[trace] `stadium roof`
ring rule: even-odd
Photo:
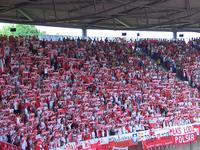
[[[123,30],[151,30],[174,31],[199,31],[200,27],[200,1],[198,0],[0,0],[0,21],[3,22],[20,23],[53,26],[83,28],[113,29],[116,30],[118,29]]]

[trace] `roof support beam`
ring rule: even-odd
[[[109,20],[106,18],[102,18],[95,20],[87,23],[87,26],[96,24],[105,20]],[[111,18],[110,17],[110,19],[111,19]]]
[[[188,15],[192,14],[191,13],[191,11],[190,0],[185,0],[185,7]]]
[[[130,26],[123,21],[117,18],[113,18],[116,19],[114,20],[121,24],[127,28],[130,28]]]
[[[67,11],[70,13],[73,13],[81,10],[82,9],[83,9],[93,6],[93,3],[90,3],[83,6],[81,6],[77,9],[78,8],[75,8]]]
[[[177,31],[173,31],[173,39],[176,40],[177,38]]]
[[[30,2],[22,2],[20,3],[13,5],[15,6],[8,7],[3,10],[0,11],[0,13],[6,13],[10,11],[12,11],[25,6],[30,5]]]
[[[52,0],[54,13],[55,18],[57,21],[57,16],[56,7],[55,0]]]
[[[76,16],[77,17],[66,18],[58,20],[56,21],[61,22],[68,21],[80,19],[86,19],[90,17],[93,17],[98,15],[103,14],[107,12],[114,11],[112,10],[118,9],[125,6],[130,5],[130,4],[135,2],[136,1],[138,1],[136,0],[135,1],[130,1],[124,4],[118,5],[111,8],[110,8],[97,12],[86,15]],[[50,20],[47,22],[57,22],[54,20]]]
[[[87,28],[83,27],[82,30],[82,37],[85,38],[87,37]]]
[[[145,12],[146,24],[149,24],[149,19],[147,9],[145,7]]]
[[[119,3],[123,3],[122,4],[127,2],[128,1],[120,0],[113,0]]]
[[[94,7],[95,13],[97,9],[96,4],[96,0],[93,0]]]
[[[180,17],[177,17],[167,21],[158,23],[159,24],[155,24],[140,26],[133,29],[135,30],[144,29],[156,27],[161,27],[165,25],[170,25],[179,23],[177,21],[177,20],[180,21],[184,19],[188,18],[199,13],[200,13],[200,11],[196,11],[194,12],[190,15],[188,17],[188,15]]]
[[[177,14],[182,13],[182,11],[175,11],[177,12],[167,13],[168,14],[160,17],[158,18],[160,19],[164,19],[169,17],[170,15],[170,17]]]
[[[194,21],[187,23],[186,23],[183,25],[179,26],[180,29],[182,29],[191,25],[198,24],[200,23],[200,20],[196,20],[198,21]]]
[[[30,21],[34,21],[34,19],[23,10],[21,9],[17,9],[18,13],[19,12]]]
[[[150,8],[157,4],[165,3],[166,2],[170,0],[156,0],[154,1],[144,5],[138,5],[136,4],[133,8],[126,10],[120,13],[125,13],[126,14],[134,11],[135,10],[139,9],[142,10],[142,9],[150,7]]]

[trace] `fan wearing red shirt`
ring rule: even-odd
[[[41,150],[39,145],[36,145],[34,149],[35,150]]]
[[[0,48],[0,57],[4,57],[5,53],[4,49],[2,48]]]
[[[91,134],[89,133],[88,132],[85,136],[85,140],[90,140],[91,138]]]
[[[4,88],[0,87],[0,103],[2,101],[3,89]]]
[[[126,129],[129,134],[130,132],[130,128],[127,124],[125,128]]]
[[[98,130],[98,134],[97,132],[99,138],[102,137],[102,130]]]
[[[37,100],[35,104],[36,109],[38,109],[40,106],[40,101]]]

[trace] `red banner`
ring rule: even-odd
[[[193,125],[186,125],[188,126],[176,127],[171,130],[172,135],[173,133],[174,139],[174,144],[185,144],[193,142],[197,140],[197,134]]]
[[[138,142],[142,141],[143,149],[146,150],[150,148],[168,145],[177,144],[184,144],[191,143],[197,140],[197,136],[199,136],[200,126],[199,124],[189,124],[191,125],[178,126],[160,129],[151,130],[143,131],[136,133],[131,133],[122,135],[118,135],[107,137],[96,139],[86,141],[82,141],[79,146],[78,146],[74,143],[73,145],[69,144],[70,145],[66,146],[66,150],[74,150],[76,145],[78,148],[75,149],[85,150],[100,150],[111,149],[114,147],[130,147],[137,146]]]
[[[154,138],[143,141],[142,140],[143,148],[145,150],[146,150],[153,147],[157,147],[160,146],[173,144],[174,142],[173,136],[165,136],[167,137]]]
[[[200,125],[194,125],[194,127],[196,131],[194,132],[196,132],[198,137],[200,137]]]
[[[174,143],[177,144],[185,144],[193,142],[197,140],[197,138],[196,133],[188,133],[190,134],[180,135],[174,136]]]
[[[11,144],[5,142],[1,142],[0,140],[0,149],[3,150],[23,150],[21,148]]]
[[[109,146],[114,147],[112,146],[117,147],[126,147],[135,146],[139,143],[133,143],[133,141],[131,140],[128,140],[124,141],[115,142],[111,145]]]

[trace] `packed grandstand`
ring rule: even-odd
[[[0,140],[15,145],[20,149],[55,149],[64,146],[69,143],[76,143],[77,149],[83,149],[82,141],[132,133],[135,133],[146,130],[153,132],[154,129],[159,129],[190,124],[197,122],[200,112],[199,106],[200,94],[198,90],[200,89],[200,66],[199,49],[200,39],[195,39],[191,40],[187,43],[182,40],[150,40],[126,41],[122,39],[119,41],[104,39],[106,40],[84,39],[64,39],[57,41],[52,41],[40,40],[35,37],[12,37],[0,36],[0,73]]]

